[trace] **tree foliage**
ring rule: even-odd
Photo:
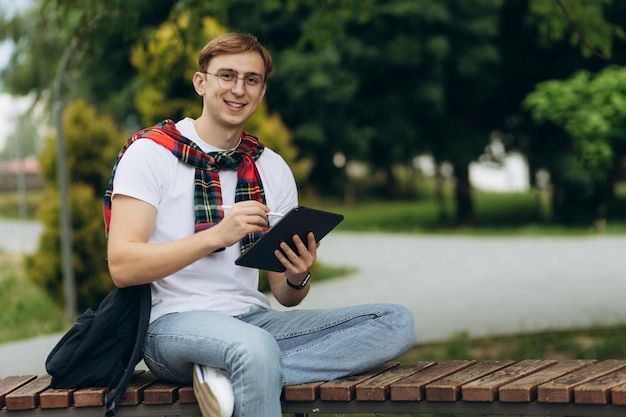
[[[606,11],[610,9],[612,0],[579,0],[574,2],[559,0],[552,1],[538,0],[531,0],[529,8],[536,21],[540,36],[539,40],[544,44],[567,39],[570,45],[578,47],[584,56],[589,57],[593,54],[607,58],[612,55],[614,40],[623,40],[625,35],[622,27],[612,24],[607,24]]]
[[[574,141],[578,152],[584,164],[591,169],[609,170],[615,167],[617,156],[624,156],[618,151],[626,148],[626,68],[611,66],[595,74],[583,70],[564,80],[551,80],[538,84],[533,92],[528,95],[525,103],[536,122],[550,122],[563,128]]]
[[[373,178],[380,179],[377,196],[400,196],[394,165],[408,166],[415,155],[425,152],[453,163],[456,172],[458,221],[468,221],[472,216],[471,190],[467,178],[467,164],[479,155],[493,130],[502,130],[508,147],[518,146],[529,155],[533,164],[552,158],[551,168],[557,169],[556,157],[546,156],[561,145],[562,137],[551,142],[531,139],[539,130],[529,122],[521,103],[536,83],[551,79],[564,79],[580,68],[595,72],[605,67],[612,56],[624,57],[622,42],[626,10],[623,3],[610,0],[473,0],[231,0],[227,2],[209,2],[201,0],[159,1],[94,0],[86,3],[73,0],[40,0],[28,18],[0,20],[0,36],[17,41],[16,55],[2,77],[14,92],[45,91],[52,81],[59,56],[73,38],[79,42],[70,70],[71,89],[63,93],[82,96],[130,128],[166,117],[174,118],[195,111],[187,65],[194,61],[190,52],[222,28],[253,33],[272,49],[277,64],[266,99],[268,118],[278,114],[290,131],[298,156],[311,164],[310,183],[325,194],[344,193],[345,171],[333,164],[333,156],[340,151],[350,161],[367,162]]]
[[[538,84],[533,92],[528,95],[524,103],[537,123],[550,123],[563,129],[574,144],[576,152],[576,158],[569,157],[569,162],[556,173],[557,181],[564,189],[566,202],[571,200],[574,206],[584,206],[574,214],[568,214],[568,206],[557,206],[557,212],[567,221],[586,222],[594,218],[606,216],[605,207],[611,195],[611,189],[620,160],[626,155],[626,68],[611,66],[595,74],[582,70],[565,80],[551,80]]]
[[[109,117],[102,116],[91,106],[82,100],[73,103],[67,108],[64,117],[65,144],[68,151],[67,168],[70,181],[69,202],[71,221],[72,260],[76,283],[77,305],[80,310],[96,305],[112,287],[106,263],[106,241],[103,228],[102,197],[111,173],[112,162],[129,134],[118,128],[116,123]],[[44,287],[60,303],[63,299],[59,214],[59,205],[60,197],[56,182],[55,137],[49,137],[40,156],[43,177],[47,185],[46,196],[37,216],[44,227],[36,252],[27,257],[27,273],[30,279]]]

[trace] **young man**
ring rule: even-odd
[[[296,185],[292,173],[282,158],[242,129],[266,93],[266,79],[272,68],[272,57],[253,35],[231,33],[212,40],[199,53],[199,70],[193,76],[193,87],[204,103],[199,119],[186,118],[174,124],[170,120],[135,134],[119,154],[105,199],[105,216],[108,234],[108,259],[111,276],[118,288],[151,282],[152,294],[151,320],[144,349],[144,360],[156,377],[178,383],[193,383],[204,416],[281,417],[280,396],[283,385],[334,379],[369,369],[405,353],[416,342],[412,315],[402,306],[383,304],[310,311],[296,310],[279,312],[272,309],[265,295],[258,291],[258,270],[235,265],[235,258],[268,228],[268,212],[286,212],[298,204]],[[283,273],[268,272],[272,294],[283,306],[296,306],[307,295],[310,284],[310,269],[316,260],[318,244],[310,233],[307,240],[293,239],[297,252],[284,243],[274,253],[287,270]]]

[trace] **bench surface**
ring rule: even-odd
[[[434,413],[575,416],[626,416],[626,360],[565,360],[484,361],[456,360],[438,363],[429,361],[405,363],[391,362],[367,373],[327,382],[320,382],[284,387],[282,400],[283,412],[302,415],[324,413],[398,413],[427,414]],[[0,378],[0,417],[19,416],[32,413],[53,417],[74,414],[82,416],[102,416],[105,388],[50,389],[51,376],[24,375]],[[120,404],[118,416],[199,415],[199,408],[191,386],[176,385],[156,380],[149,372],[137,371]]]

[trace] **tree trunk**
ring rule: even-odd
[[[476,222],[476,216],[473,202],[471,186],[469,179],[469,164],[454,164],[454,170],[456,179],[455,190],[456,216],[456,220],[457,224],[467,226],[473,226]]]
[[[435,177],[435,196],[439,212],[438,219],[441,224],[447,224],[449,221],[449,217],[446,209],[445,192],[444,194],[445,179],[441,172],[439,166],[437,166]]]

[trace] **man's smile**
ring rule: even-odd
[[[245,105],[245,103],[239,103],[225,100],[225,103],[229,106],[237,108],[243,108]]]

